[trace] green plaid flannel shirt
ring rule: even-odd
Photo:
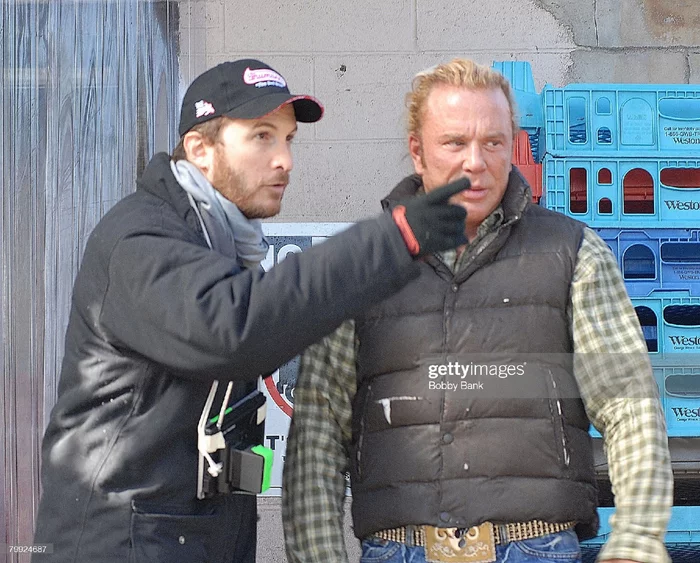
[[[672,506],[673,484],[665,422],[642,333],[615,259],[606,244],[591,229],[586,229],[577,257],[568,310],[575,352],[574,373],[590,420],[604,437],[610,476],[617,508],[611,519],[612,532],[597,560],[628,559],[642,563],[670,563],[663,541]],[[334,333],[308,349],[303,355],[294,396],[294,414],[288,438],[283,479],[283,520],[289,563],[348,563],[343,532],[344,503],[353,399],[356,389],[355,359],[358,345],[353,321],[346,321]],[[442,260],[456,271],[464,258],[488,242],[496,226],[503,222],[500,207],[482,223],[476,238],[458,258],[455,251],[442,253]]]

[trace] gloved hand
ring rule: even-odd
[[[447,203],[450,197],[470,187],[470,181],[466,178],[462,178],[436,189],[425,195],[416,197],[402,204],[397,205],[392,211],[392,215],[403,236],[410,253],[414,256],[423,256],[439,251],[451,249],[467,243],[465,232],[466,211],[463,207]]]

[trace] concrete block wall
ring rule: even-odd
[[[221,0],[182,0],[180,4],[180,56],[183,89],[196,74],[222,61],[246,56],[264,58],[285,76],[293,91],[314,93],[326,106],[324,119],[316,125],[301,125],[295,149],[295,167],[279,221],[352,221],[377,213],[379,201],[403,175],[411,172],[404,133],[404,96],[415,72],[456,56],[466,56],[487,64],[494,60],[530,60],[537,87],[575,82],[615,82],[700,83],[700,14],[695,0],[505,0],[448,2],[444,0],[403,0],[340,2]]]
[[[294,151],[295,167],[281,213],[275,220],[286,222],[348,222],[379,212],[379,200],[412,168],[405,143],[404,96],[415,72],[457,56],[466,56],[488,65],[494,60],[529,60],[538,90],[546,83],[561,86],[570,82],[597,82],[700,83],[700,14],[696,0],[466,0],[398,0],[345,2],[289,0],[181,0],[180,5],[180,61],[182,89],[200,72],[222,61],[245,57],[263,58],[285,76],[293,92],[313,93],[327,106],[324,118],[315,125],[301,124]],[[259,562],[284,562],[278,499],[261,499]],[[346,526],[352,561],[357,561],[357,546]]]

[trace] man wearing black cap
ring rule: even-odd
[[[465,182],[452,184],[357,226],[304,254],[293,254],[267,274],[259,266],[267,251],[259,220],[278,213],[292,166],[290,146],[299,122],[319,121],[324,109],[313,97],[290,95],[284,77],[262,62],[249,59],[219,65],[196,78],[184,96],[179,131],[182,139],[172,155],[155,154],[133,193],[113,207],[100,222],[89,239],[75,284],[57,402],[43,440],[42,490],[34,543],[50,546],[35,559],[66,562],[251,562],[255,558],[256,512],[255,495],[203,490],[204,467],[216,475],[206,442],[197,438],[205,422],[222,404],[233,404],[252,390],[259,374],[268,374],[362,309],[396,292],[416,275],[415,257],[458,246],[464,241],[465,211],[446,200],[469,185]]]

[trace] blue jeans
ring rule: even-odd
[[[561,532],[537,538],[513,542],[503,545],[496,545],[496,563],[581,563],[581,553],[577,536],[573,530],[567,530]],[[359,563],[426,563],[425,548],[379,539],[367,539],[362,541],[362,555]]]

